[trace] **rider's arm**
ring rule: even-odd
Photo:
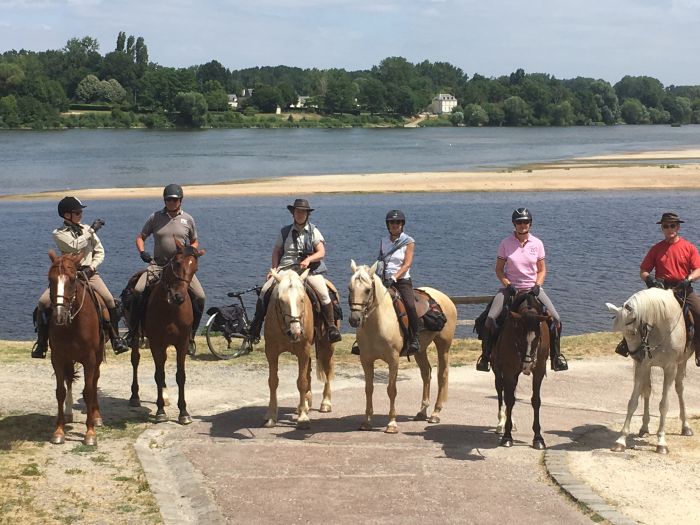
[[[324,258],[325,254],[325,244],[323,241],[316,244],[314,253],[313,253],[300,262],[300,268],[305,269],[312,263],[318,261]]]
[[[699,277],[700,279],[700,268],[696,268],[688,275],[688,279],[692,282],[692,281],[696,281]]]
[[[63,254],[77,253],[86,248],[89,243],[89,239],[93,236],[94,232],[90,228],[86,228],[83,234],[76,238],[73,235],[70,231],[63,229],[57,229],[53,231],[53,238],[56,245]]]
[[[397,272],[392,276],[394,280],[400,280],[411,267],[415,249],[415,243],[411,243],[406,246],[406,249],[403,262],[401,266]]]
[[[283,253],[283,249],[277,245],[273,248],[271,262],[271,268],[276,269],[279,265],[280,260]]]
[[[506,287],[511,284],[505,275],[505,268],[506,260],[498,257],[496,261],[495,272],[498,279],[504,287]]]
[[[545,259],[541,259],[537,261],[537,270],[536,285],[542,286],[545,280],[546,275],[547,271],[546,268]]]
[[[89,266],[94,270],[104,261],[105,256],[105,252],[102,244],[96,234],[94,236],[94,245],[92,251],[92,259]]]
[[[643,282],[646,282],[647,277],[650,275],[650,272],[644,270],[640,270],[640,277]]]
[[[190,244],[192,247],[198,249],[198,239],[194,239]]]
[[[145,250],[145,241],[146,237],[141,233],[138,233],[136,237],[135,241],[137,249],[139,253],[139,254]]]

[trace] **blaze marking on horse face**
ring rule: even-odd
[[[64,306],[65,292],[65,285],[67,277],[64,275],[59,275],[57,279],[56,303],[56,306]]]

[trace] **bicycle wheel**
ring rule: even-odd
[[[226,360],[240,355],[240,351],[247,342],[241,335],[234,335],[233,337],[227,338],[224,332],[216,321],[216,317],[221,314],[216,313],[211,316],[207,322],[205,330],[205,334],[208,347],[212,354],[219,359]]]

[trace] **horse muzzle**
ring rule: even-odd
[[[349,318],[349,323],[351,327],[355,328],[359,327],[362,323],[362,316],[361,312],[357,311],[351,311]]]
[[[59,326],[69,325],[71,320],[69,310],[64,305],[59,305],[55,307],[53,315],[55,324]]]
[[[303,332],[300,321],[292,321],[289,325],[288,329],[286,334],[291,342],[295,343],[299,341]]]

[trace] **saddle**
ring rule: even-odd
[[[688,303],[685,299],[684,295],[675,291],[674,292],[674,296],[679,303],[682,309],[685,324],[686,328],[687,341],[691,341],[694,337],[695,328],[694,323],[694,319]]]
[[[420,289],[413,289],[417,317],[418,316],[421,325],[419,331],[441,331],[446,322],[446,318],[439,304],[426,292]],[[392,298],[393,305],[404,337],[404,348],[408,344],[409,328],[409,321],[404,302],[399,292],[391,286],[388,290]]]
[[[327,279],[325,279],[331,301],[333,305],[334,319],[336,321],[343,319],[342,309],[340,305],[340,295],[337,289],[333,283]],[[311,303],[314,314],[314,323],[318,320],[322,320],[321,315],[321,303],[320,298],[314,289],[305,281],[305,291]]]

